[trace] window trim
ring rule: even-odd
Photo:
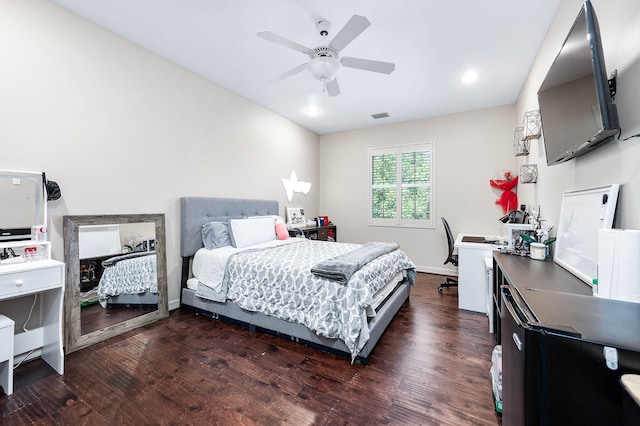
[[[385,227],[410,228],[433,229],[436,227],[435,215],[436,210],[435,195],[436,183],[435,185],[436,145],[434,141],[427,142],[381,147],[373,147],[368,149],[368,154],[367,158],[368,164],[368,226]],[[401,158],[402,154],[407,152],[424,151],[430,151],[430,212],[429,219],[402,219],[401,209],[402,175],[402,163]],[[396,163],[396,191],[398,203],[396,208],[398,212],[397,217],[392,219],[382,218],[373,218],[373,187],[372,182],[373,178],[372,157],[376,155],[390,154],[391,153],[395,154],[401,160]]]

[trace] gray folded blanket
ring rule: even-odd
[[[366,264],[380,256],[398,249],[399,245],[394,242],[390,243],[386,242],[369,242],[359,248],[352,251],[320,262],[312,267],[311,272],[315,275],[333,280],[343,284],[347,283],[352,275]]]

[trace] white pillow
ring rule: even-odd
[[[286,223],[286,221],[284,217],[277,215],[262,215],[260,216],[248,216],[247,218],[251,219],[262,218],[271,218],[275,220],[273,221],[281,220]]]
[[[229,221],[229,226],[231,233],[233,236],[232,240],[235,241],[235,248],[241,248],[262,243],[276,239],[275,228],[275,222],[273,217],[266,217],[262,218],[238,219],[233,219]]]

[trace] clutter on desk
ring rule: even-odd
[[[557,239],[554,237],[549,238],[549,233],[553,228],[542,224],[546,221],[542,217],[540,207],[530,213],[526,213],[526,206],[522,205],[520,210],[511,212],[499,219],[503,224],[503,235],[505,242],[505,247],[500,248],[500,252],[510,254],[530,257],[536,260],[545,260],[549,255],[549,247]],[[521,221],[522,218],[526,219],[527,224]],[[521,214],[514,214],[514,212],[521,212]]]
[[[329,220],[328,216],[319,216],[315,218],[315,222],[316,226],[327,226],[331,224],[331,223]]]
[[[20,241],[0,242],[0,265],[15,264],[15,263],[32,262],[50,259],[50,243],[47,241],[41,241],[26,240]]]

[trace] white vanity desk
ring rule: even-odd
[[[477,242],[485,239],[492,240],[496,240],[501,237],[487,235],[459,234],[456,239],[454,247],[458,249],[458,308],[487,314],[491,317],[490,313],[487,307],[491,305],[491,297],[492,286],[487,275],[487,269],[484,258],[492,259],[493,255],[493,251],[500,247],[499,245],[482,242]]]
[[[40,355],[48,364],[60,374],[64,373],[64,361],[62,331],[63,299],[65,270],[64,263],[48,259],[43,260],[4,264],[0,264],[0,301],[37,295],[37,301],[32,318],[27,325],[27,332],[23,331],[23,323],[18,321],[15,325],[15,334],[13,342],[14,349],[8,360],[4,359],[0,360],[0,378],[4,381],[0,384],[4,387],[5,393],[10,394],[13,387],[13,356],[23,354],[40,349]],[[0,243],[0,248],[21,246],[44,245],[48,248],[48,242],[38,242],[27,241],[23,242]],[[39,316],[40,320],[39,326],[35,321]],[[0,309],[0,314],[8,315]]]

